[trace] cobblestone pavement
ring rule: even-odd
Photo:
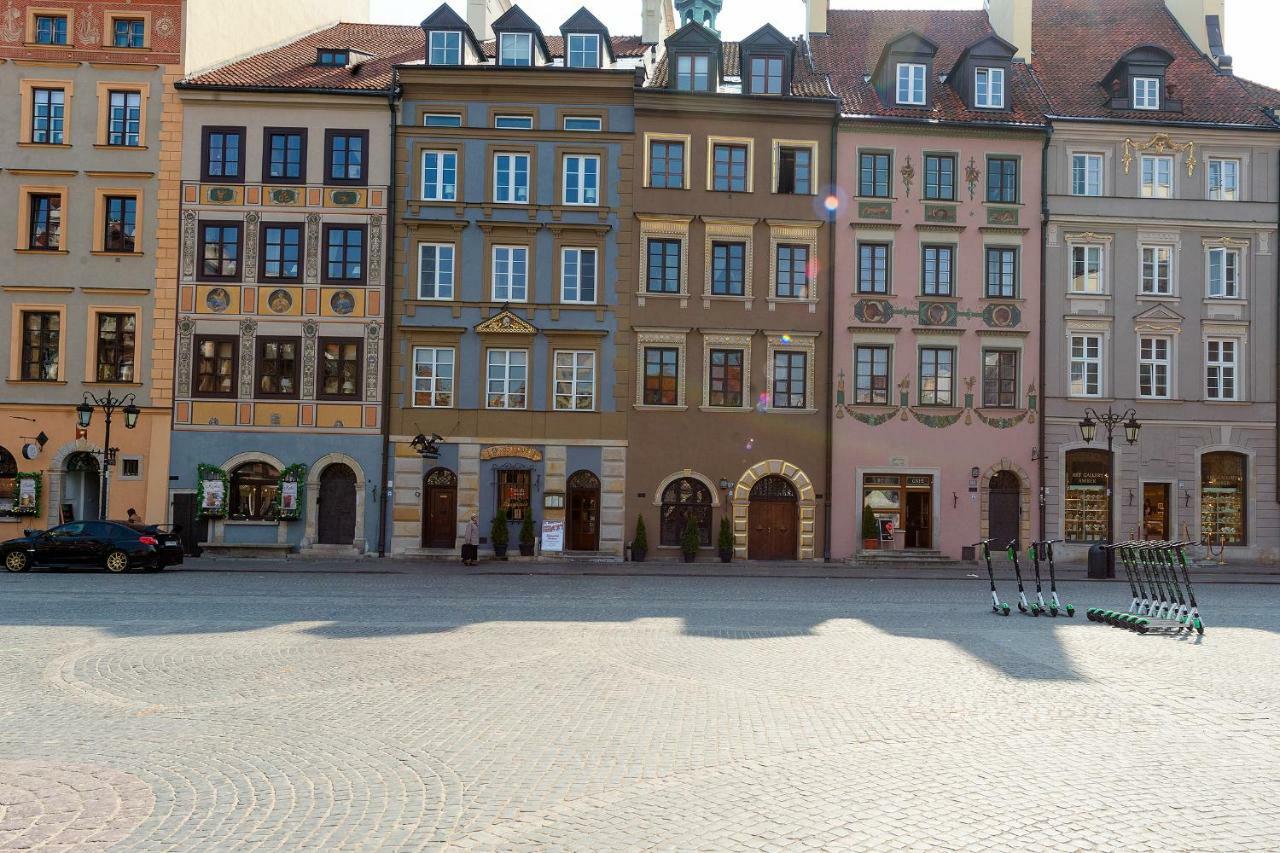
[[[1278,850],[1280,835],[1280,587],[1207,585],[1200,596],[1210,626],[1203,640],[1132,635],[1083,620],[992,616],[981,581],[923,581],[170,572],[162,575],[36,574],[0,577],[0,848],[55,850],[317,849],[636,850]],[[1121,603],[1119,586],[1074,584],[1066,592],[1078,606]]]

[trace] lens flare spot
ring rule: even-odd
[[[762,413],[766,412],[769,406],[769,402],[770,398],[768,392],[763,392],[759,395],[756,407],[757,412]]]
[[[825,198],[823,203],[826,210],[832,213],[836,212],[840,206],[840,200],[836,195],[830,194]]]
[[[753,450],[754,446],[754,438],[748,438],[744,444],[744,448],[747,452]]]
[[[793,339],[791,335],[787,334],[783,334],[780,339],[783,344],[791,344]]]

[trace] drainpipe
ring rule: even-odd
[[[1277,336],[1276,345],[1275,370],[1272,392],[1275,397],[1277,428],[1272,431],[1276,434],[1277,452],[1280,453],[1280,393],[1276,393],[1280,387],[1280,297],[1277,297],[1277,307],[1276,324],[1273,328],[1273,336]],[[1280,234],[1280,174],[1277,178],[1277,218],[1278,234]],[[1277,294],[1280,294],[1280,261],[1276,265]],[[1280,504],[1280,486],[1278,484],[1276,498]],[[1280,156],[1276,159],[1280,162]]]
[[[1040,260],[1039,377],[1041,408],[1038,431],[1039,453],[1038,465],[1039,499],[1039,532],[1041,541],[1047,538],[1047,501],[1045,495],[1046,450],[1047,368],[1047,296],[1046,289],[1047,259],[1047,227],[1050,216],[1048,198],[1049,148],[1054,129],[1050,122],[1047,127],[1042,152],[1041,189],[1042,218]]]
[[[394,491],[388,485],[390,457],[391,386],[394,336],[391,332],[394,299],[390,290],[394,281],[394,249],[396,238],[397,203],[396,162],[398,131],[397,103],[399,90],[398,70],[394,69],[388,96],[389,118],[389,177],[387,195],[387,212],[385,230],[385,249],[383,293],[383,353],[381,386],[382,390],[381,457],[380,476],[377,487],[380,498],[378,555],[381,559],[387,556],[388,504]]]
[[[825,460],[827,480],[824,491],[823,520],[824,539],[823,554],[824,563],[830,563],[832,559],[831,543],[832,501],[831,494],[835,481],[833,454],[833,437],[835,425],[834,391],[835,345],[834,341],[836,293],[835,265],[836,253],[836,211],[827,206],[828,243],[827,298],[827,351],[826,386],[828,396],[827,419],[825,442]],[[835,196],[837,188],[838,134],[839,115],[838,110],[831,123],[829,167],[831,194]]]

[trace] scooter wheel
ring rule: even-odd
[[[1001,607],[1001,615],[1005,616],[1009,616],[1011,611],[1009,605],[1003,604]]]
[[[1051,606],[1049,608],[1049,615],[1056,617],[1058,614],[1058,608]]]
[[[1194,621],[1194,625],[1195,629],[1199,635],[1204,635],[1204,626],[1200,618],[1196,618]]]
[[[1073,617],[1075,614],[1075,608],[1071,605],[1067,605],[1065,609],[1066,615],[1069,617]]]
[[[1030,612],[1032,616],[1038,617],[1041,612],[1037,605],[1032,605]]]

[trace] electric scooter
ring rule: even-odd
[[[1188,623],[1199,635],[1204,635],[1204,625],[1198,610],[1198,606],[1192,589],[1187,561],[1183,549],[1190,546],[1200,544],[1195,542],[1178,542],[1173,545],[1174,552],[1181,567],[1189,604]]]
[[[1073,617],[1075,612],[1074,606],[1070,604],[1063,605],[1060,601],[1056,587],[1056,579],[1053,550],[1053,545],[1066,540],[1051,540],[1041,543],[1045,548],[1047,556],[1051,590],[1051,613],[1056,616],[1058,612],[1065,612],[1068,617]]]
[[[1117,611],[1107,608],[1091,608],[1085,613],[1091,621],[1097,621],[1115,625],[1121,616],[1138,613],[1144,597],[1139,591],[1135,581],[1135,576],[1129,561],[1124,544],[1108,544],[1103,549],[1114,551],[1118,554],[1131,590],[1131,602],[1128,611]]]
[[[1136,615],[1130,615],[1122,620],[1121,626],[1144,634],[1153,631],[1166,631],[1179,632],[1184,629],[1184,624],[1171,616],[1176,616],[1176,607],[1173,594],[1167,586],[1167,578],[1162,576],[1158,563],[1158,553],[1167,543],[1132,543],[1130,551],[1141,589],[1144,578],[1150,593]]]
[[[1011,611],[1008,604],[1001,601],[998,595],[991,558],[990,544],[994,539],[988,539],[975,543],[974,547],[980,547],[988,570],[992,600],[992,612],[1007,617]]]
[[[1007,553],[1014,566],[1018,587],[1018,607],[1020,612],[1033,616],[1039,616],[1039,606],[1029,602],[1026,595],[1020,569],[1017,540],[1012,540],[1007,547]]]
[[[1033,542],[1028,549],[1028,555],[1033,561],[1036,585],[1036,598],[1041,613],[1048,613],[1056,617],[1057,613],[1056,607],[1052,609],[1046,603],[1043,595],[1040,568],[1040,542]]]

